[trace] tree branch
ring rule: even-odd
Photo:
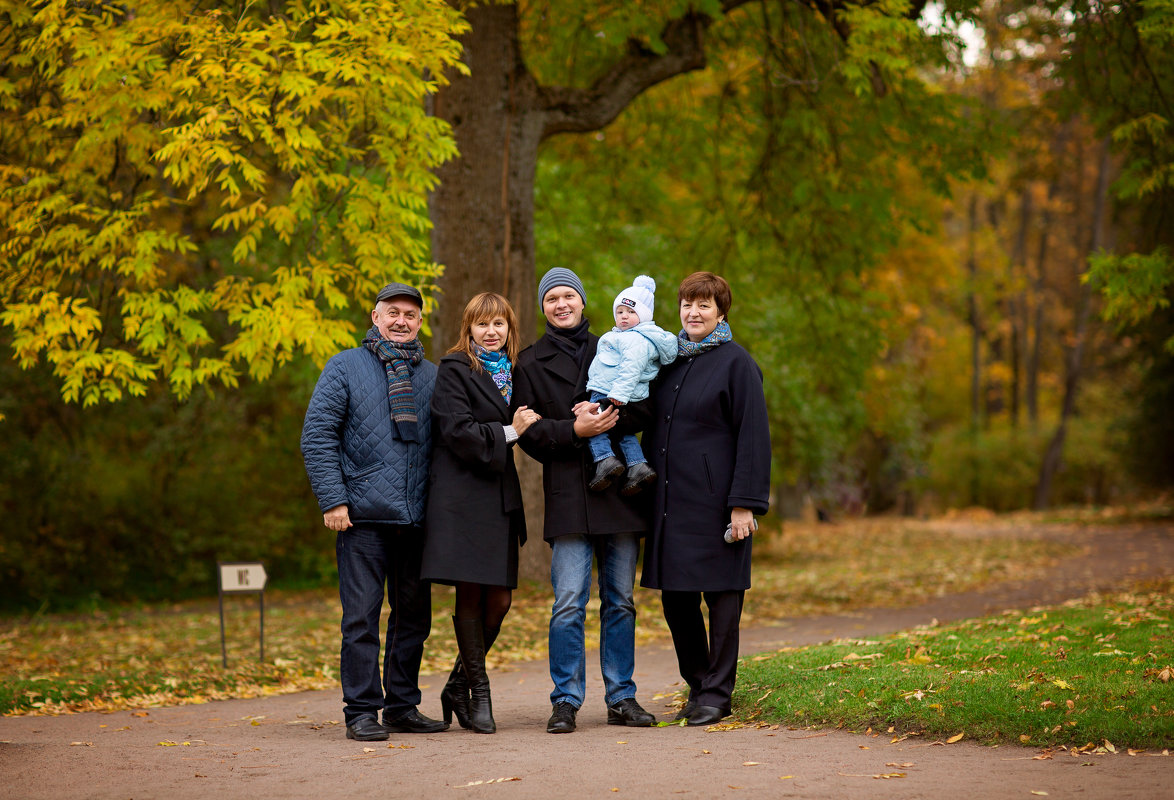
[[[704,34],[715,19],[705,14],[691,12],[667,22],[661,32],[661,39],[668,49],[663,53],[655,53],[637,40],[629,39],[627,53],[587,89],[560,87],[540,87],[538,103],[545,118],[542,133],[543,139],[559,133],[596,131],[611,123],[629,103],[652,86],[676,76],[706,67]],[[754,0],[725,0],[722,5],[723,15]]]

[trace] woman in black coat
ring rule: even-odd
[[[735,343],[726,319],[732,301],[728,282],[709,272],[697,272],[685,279],[678,292],[682,325],[677,360],[662,369],[653,393],[657,411],[643,444],[659,477],[654,502],[653,528],[646,542],[641,586],[662,590],[664,613],[673,638],[681,675],[689,686],[689,700],[679,716],[690,725],[712,725],[731,712],[731,698],[736,676],[740,618],[746,589],[750,588],[751,532],[756,526],[754,516],[769,509],[770,439],[761,370],[743,347]],[[709,636],[700,606],[703,597],[709,612]]]
[[[526,536],[522,497],[512,452],[512,444],[539,416],[524,406],[512,408],[512,367],[518,352],[516,317],[507,300],[499,294],[483,293],[472,298],[465,308],[458,343],[440,360],[432,402],[433,446],[422,571],[422,579],[456,585],[456,607],[453,619],[460,654],[440,698],[446,724],[455,711],[459,725],[480,733],[495,733],[485,658],[511,605],[512,591],[517,585],[518,551]]]

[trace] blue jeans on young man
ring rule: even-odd
[[[584,634],[586,607],[590,592],[593,560],[597,560],[600,606],[600,663],[605,689],[605,702],[609,706],[636,695],[636,687],[632,677],[634,666],[635,609],[633,595],[639,540],[637,534],[612,534],[599,536],[569,535],[553,539],[551,575],[554,597],[549,633],[549,666],[554,687],[550,696],[552,705],[565,701],[577,709],[581,707],[585,699],[586,657]]]
[[[620,440],[620,448],[627,466],[645,462],[646,460],[639,442],[634,434],[625,434]],[[588,444],[594,462],[598,462],[615,455],[608,432],[589,437]],[[607,397],[607,395],[593,390],[590,396],[592,402],[599,402]]]
[[[336,545],[340,598],[342,606],[340,672],[346,725],[351,725],[362,716],[376,717],[382,709],[384,722],[392,722],[418,706],[421,698],[418,680],[424,644],[431,630],[431,585],[419,579],[424,536],[421,528],[367,524],[354,526],[337,534]],[[390,607],[380,681],[380,620],[385,594]]]

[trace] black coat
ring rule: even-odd
[[[423,579],[448,583],[462,581],[515,588],[517,581],[518,548],[525,540],[525,524],[521,492],[511,446],[506,443],[504,427],[512,422],[512,411],[487,372],[473,370],[465,353],[450,353],[440,360],[431,407],[433,452],[425,526],[426,534],[421,575]]]
[[[623,481],[617,481],[604,492],[590,492],[586,484],[595,467],[585,439],[581,439],[573,433],[574,416],[571,410],[577,401],[589,399],[586,390],[587,369],[596,351],[598,337],[589,333],[589,342],[581,365],[562,351],[545,335],[520,353],[514,373],[515,404],[528,406],[543,416],[521,436],[520,442],[525,452],[543,464],[543,480],[545,505],[544,538],[548,542],[560,536],[573,534],[604,535],[624,533],[644,534],[648,526],[646,493],[628,499],[619,494]],[[643,430],[651,417],[651,399],[623,405],[618,423],[611,433],[615,437]]]
[[[744,507],[760,515],[768,510],[771,460],[770,437],[761,370],[744,348],[731,341],[694,357],[680,357],[662,370],[653,389],[656,416],[645,434],[645,450],[658,475],[653,514],[653,526],[646,543],[641,585],[648,588],[681,591],[741,591],[750,587],[751,537],[728,545],[722,537],[733,507]]]

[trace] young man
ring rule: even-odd
[[[549,733],[569,733],[576,729],[576,715],[585,698],[585,661],[584,622],[594,560],[598,562],[601,630],[601,662],[609,724],[649,727],[656,719],[638,704],[633,674],[635,613],[633,590],[640,538],[648,527],[640,497],[623,497],[619,482],[603,492],[588,491],[595,465],[585,440],[597,434],[612,431],[619,435],[637,432],[650,420],[647,400],[597,413],[599,404],[587,402],[585,390],[588,366],[595,354],[598,337],[591,334],[583,314],[585,299],[581,280],[570,270],[557,267],[548,271],[539,284],[539,299],[547,322],[545,335],[519,355],[513,376],[517,401],[542,415],[519,439],[524,450],[543,464],[545,507],[544,539],[553,547],[551,577],[555,597],[549,632],[549,665],[554,688],[551,693],[552,713],[546,728]]]
[[[435,733],[448,726],[419,714],[419,669],[431,619],[430,585],[420,580],[424,517],[431,447],[430,405],[437,369],[426,359],[417,335],[422,323],[422,296],[416,288],[400,283],[391,283],[378,292],[370,328],[361,346],[341,352],[328,361],[317,383],[306,414],[301,442],[306,469],[326,526],[335,531],[342,614],[340,670],[347,738],[365,741],[387,740],[390,733]],[[390,609],[381,685],[379,624],[385,586]]]

